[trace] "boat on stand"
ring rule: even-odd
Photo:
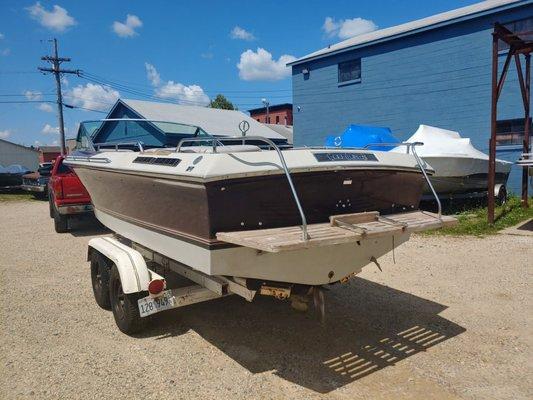
[[[91,196],[96,216],[100,222],[121,237],[206,277],[222,277],[259,291],[264,287],[291,289],[311,288],[343,281],[360,272],[362,268],[409,239],[411,232],[438,228],[455,222],[453,218],[418,210],[419,201],[433,171],[416,156],[416,143],[405,143],[406,153],[363,150],[320,148],[281,148],[271,140],[260,136],[248,136],[246,123],[240,125],[241,134],[233,137],[217,137],[207,134],[201,127],[165,122],[172,125],[171,133],[194,132],[171,147],[145,148],[141,142],[91,143],[96,129],[85,129],[85,122],[80,125],[77,150],[64,161],[74,169]],[[160,125],[161,121],[129,119],[120,123],[130,131]],[[101,125],[118,120],[100,120]]]

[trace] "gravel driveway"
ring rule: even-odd
[[[336,287],[327,294],[327,324],[322,327],[311,315],[294,312],[285,302],[263,297],[250,304],[234,296],[159,314],[153,327],[136,338],[121,334],[115,326],[112,314],[99,308],[93,299],[86,253],[89,238],[106,233],[93,221],[80,221],[71,234],[56,234],[45,202],[0,202],[0,330],[1,350],[0,399],[134,399],[216,399],[324,398],[341,399],[533,399],[531,349],[533,238],[505,235],[483,238],[456,238],[416,237],[396,251],[396,265],[390,255],[382,259],[382,273],[373,264],[346,285]]]

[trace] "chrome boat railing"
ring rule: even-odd
[[[438,209],[438,215],[439,219],[442,219],[442,207],[441,202],[430,180],[424,167],[421,159],[416,151],[416,146],[421,146],[425,144],[422,142],[402,142],[400,143],[370,143],[363,147],[364,149],[368,149],[369,147],[376,146],[392,147],[405,146],[407,154],[411,151],[417,162],[418,166],[422,173],[437,203]]]
[[[120,151],[119,146],[134,146],[138,147],[140,152],[144,152],[144,143],[140,141],[133,141],[131,142],[106,142],[93,144],[94,147],[96,151],[98,151],[104,146],[111,146],[116,151]]]
[[[259,136],[232,136],[234,137],[215,138],[203,137],[187,138],[181,139],[176,148],[176,152],[180,152],[183,143],[190,142],[196,142],[211,141],[213,153],[216,153],[217,146],[217,142],[224,141],[242,141],[243,143],[248,140],[261,141],[267,144],[276,151],[282,164],[282,168],[286,176],[293,196],[299,212],[302,223],[302,236],[304,241],[309,240],[309,237],[306,218],[288,168],[284,157],[278,146],[271,140],[267,138]]]

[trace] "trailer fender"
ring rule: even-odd
[[[106,257],[117,266],[122,284],[122,289],[125,294],[135,293],[148,290],[148,285],[151,279],[158,278],[162,278],[148,269],[144,258],[139,252],[127,246],[115,239],[110,237],[92,238],[89,242],[88,258],[90,259],[92,251],[97,251]]]

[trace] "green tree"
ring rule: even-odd
[[[236,109],[232,103],[223,95],[219,94],[210,102],[209,107],[214,108],[229,110],[234,110]]]

